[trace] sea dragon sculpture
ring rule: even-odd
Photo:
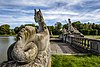
[[[45,23],[40,9],[39,8],[39,12],[38,10],[37,12],[35,8],[35,13],[34,17],[35,21],[39,24],[39,30],[37,34],[36,32],[36,28],[31,26],[26,26],[20,30],[17,36],[17,38],[16,42],[11,45],[8,49],[7,53],[8,57],[8,61],[6,61],[0,64],[0,67],[51,67],[50,60],[50,49],[49,44],[50,46],[49,39],[49,32],[47,27]]]

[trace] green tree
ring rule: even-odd
[[[35,27],[35,24],[24,24],[26,25],[22,25],[19,27],[15,27],[14,30],[16,34],[23,28],[26,26],[31,26]]]
[[[31,26],[35,27],[35,24],[25,24],[25,26]]]
[[[75,21],[77,22],[73,22],[72,25],[79,30],[81,28],[80,25],[81,27],[81,22],[79,21]]]
[[[95,29],[96,26],[94,22],[92,25],[92,29]]]
[[[57,35],[61,34],[62,33],[61,28],[62,30],[62,24],[59,22],[58,21],[55,25],[55,27],[54,34]]]
[[[49,30],[49,31],[53,31],[54,30],[54,26],[47,26]]]
[[[15,33],[14,29],[10,29],[10,35],[15,35]]]
[[[1,35],[10,34],[10,25],[6,24],[2,25],[0,27],[0,33]]]
[[[68,24],[64,24],[63,26],[63,30],[64,28],[67,29],[68,29]]]
[[[19,27],[15,27],[14,30],[15,33],[17,34],[20,30],[20,28]]]

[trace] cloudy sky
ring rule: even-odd
[[[0,25],[4,24],[8,24],[13,28],[20,25],[25,24],[35,23],[34,18],[34,9],[41,9],[46,23],[48,25],[53,25],[58,21],[63,23],[61,24],[63,24],[67,23],[64,21],[67,20],[69,17],[72,21],[81,21],[83,23],[89,22],[94,23],[100,23],[100,0],[0,0]]]

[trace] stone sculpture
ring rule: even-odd
[[[78,28],[73,27],[73,26],[70,19],[68,19],[69,23],[68,24],[68,33],[76,37],[84,37],[84,35],[80,32],[76,29]]]
[[[0,64],[0,67],[51,67],[50,60],[50,49],[49,44],[50,46],[49,39],[49,33],[48,28],[47,28],[45,23],[40,9],[39,8],[39,12],[38,10],[37,12],[35,8],[35,13],[34,17],[35,21],[39,24],[39,30],[37,34],[36,32],[36,28],[31,26],[26,26],[20,30],[17,36],[17,38],[16,42],[11,45],[8,49],[8,53],[7,51],[8,57],[8,61],[6,61]]]

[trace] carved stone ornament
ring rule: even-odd
[[[42,14],[40,10],[38,11],[37,12],[35,8],[35,13],[34,17],[36,22],[38,22],[39,26],[39,31],[40,32],[36,33],[36,28],[31,26],[26,26],[20,30],[16,38],[17,39],[16,42],[11,45],[8,49],[7,53],[8,57],[8,61],[4,61],[4,62],[0,64],[0,67],[51,67],[50,60],[51,59],[50,56],[50,45],[49,38],[49,34],[48,27],[47,29],[45,22],[44,24],[44,20]]]

